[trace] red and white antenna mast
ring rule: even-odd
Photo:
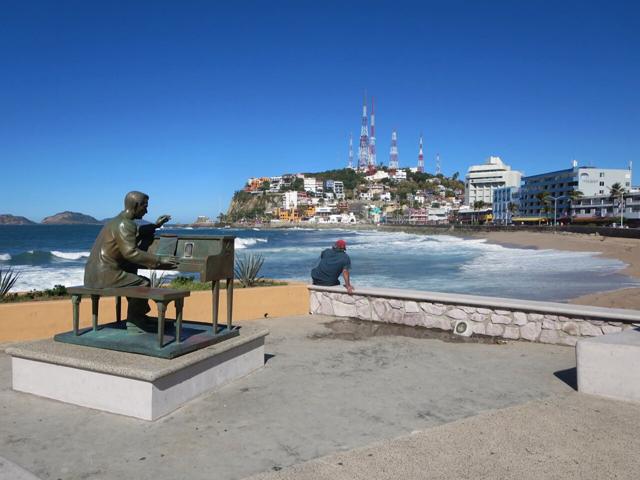
[[[366,93],[363,102],[362,118],[360,140],[359,147],[359,151],[358,170],[363,171],[367,169],[368,165],[369,151],[369,147],[368,126],[366,104]]]
[[[369,147],[368,172],[371,174],[375,173],[376,167],[376,146],[375,123],[374,98],[372,96],[371,118],[370,123],[371,129],[371,133]]]
[[[348,163],[348,167],[349,169],[353,169],[353,161],[354,157],[353,146],[353,135],[354,134],[350,133],[349,144]]]
[[[423,139],[422,134],[420,135],[419,146],[418,163],[417,168],[417,172],[422,173],[424,173],[424,165],[423,144]]]
[[[395,129],[392,132],[390,152],[389,163],[389,170],[391,175],[393,176],[397,170],[399,165],[398,164],[398,158],[397,137],[397,133]]]

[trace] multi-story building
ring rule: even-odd
[[[313,177],[304,177],[304,190],[308,192],[316,193],[316,179]]]
[[[573,168],[550,172],[524,177],[520,193],[520,216],[527,217],[546,217],[555,210],[555,217],[560,218],[567,217],[569,213],[569,208],[576,191],[580,191],[583,197],[608,196],[612,185],[618,183],[628,191],[631,185],[631,169],[604,169],[593,167],[581,167],[574,161]],[[540,198],[541,194],[546,195],[547,204]]]
[[[640,226],[640,190],[635,189],[623,194],[622,202],[620,198],[614,198],[609,195],[601,196],[584,196],[577,199],[572,202],[570,207],[572,220],[574,222],[592,222],[597,223],[602,222],[622,224],[630,224],[634,226]]]
[[[341,181],[334,181],[333,189],[337,199],[343,199],[345,198],[344,187],[344,183]]]
[[[522,173],[512,169],[507,165],[497,156],[490,156],[484,164],[480,165],[472,165],[469,169],[465,178],[465,205],[473,206],[476,202],[481,201],[488,205],[492,204],[493,198],[493,192],[496,188],[505,187],[519,187],[521,180]]]
[[[292,209],[296,209],[298,206],[298,191],[286,191],[282,196],[282,208],[286,210]]]
[[[506,225],[510,224],[514,213],[519,209],[519,187],[508,186],[510,187],[504,187],[496,188],[493,192],[492,210],[493,214],[493,223],[501,225]]]

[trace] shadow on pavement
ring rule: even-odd
[[[554,375],[573,389],[577,391],[577,371],[576,367],[574,367],[569,369],[561,370],[554,372]]]

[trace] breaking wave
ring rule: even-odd
[[[255,245],[259,243],[266,243],[268,239],[258,238],[243,238],[237,237],[235,240],[235,249],[245,249],[251,246]]]

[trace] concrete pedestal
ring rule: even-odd
[[[576,348],[578,389],[580,392],[629,401],[640,402],[640,329],[630,329],[622,332],[578,341]]]
[[[239,336],[209,347],[170,360],[45,340],[13,346],[5,350],[12,358],[13,389],[77,405],[148,420],[154,420],[169,413],[195,397],[218,386],[243,376],[264,365],[264,340],[268,330],[243,328]]]

